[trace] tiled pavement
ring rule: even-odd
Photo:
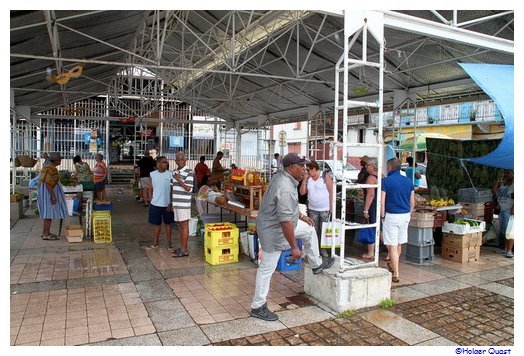
[[[353,316],[345,318],[328,311],[303,293],[303,275],[302,271],[276,272],[273,277],[268,300],[269,307],[279,315],[278,322],[266,322],[248,317],[257,267],[243,255],[236,264],[213,266],[204,262],[202,243],[196,238],[190,238],[190,257],[173,259],[167,251],[163,234],[160,248],[151,250],[143,248],[150,242],[150,227],[147,223],[147,209],[136,203],[126,186],[123,194],[116,194],[116,187],[109,187],[108,192],[114,206],[112,225],[113,242],[109,244],[94,244],[90,239],[78,244],[70,244],[63,238],[57,242],[40,240],[41,221],[29,212],[10,229],[11,259],[10,280],[11,292],[10,345],[328,345],[448,345],[514,345],[514,285],[513,260],[494,253],[492,247],[483,247],[480,261],[466,264],[453,263],[437,257],[430,263],[419,265],[401,262],[401,283],[392,289],[391,295],[397,304],[386,311],[377,307],[356,311]],[[78,218],[70,216],[63,225],[78,224]],[[173,236],[175,244],[178,240],[175,227]],[[52,231],[57,230],[58,222],[53,222]]]

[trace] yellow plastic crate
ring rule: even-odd
[[[227,222],[221,222],[219,223],[213,223],[205,224],[204,227],[205,231],[206,231],[211,228],[216,227],[229,227],[236,228],[237,226],[236,224]]]
[[[239,233],[239,229],[235,227],[221,226],[214,226],[216,227],[211,227],[205,230],[205,242],[204,244],[205,248],[210,248],[212,249],[222,247],[227,247],[231,245],[238,245]],[[219,229],[225,229],[223,230],[217,230]]]
[[[239,244],[227,247],[213,248],[215,249],[209,248],[205,248],[205,258],[206,262],[212,265],[226,264],[230,263],[234,263],[238,262],[238,257],[239,247],[238,245]]]
[[[111,228],[111,217],[93,217],[93,221],[92,230],[94,241],[96,243],[108,243],[112,241]]]

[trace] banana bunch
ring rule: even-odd
[[[455,203],[453,199],[446,200],[442,198],[440,199],[432,199],[427,203],[431,206],[436,207],[441,207],[445,206],[454,205]]]

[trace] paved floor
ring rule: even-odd
[[[480,261],[460,264],[436,257],[424,265],[401,262],[401,283],[392,287],[391,298],[397,303],[389,309],[369,308],[342,316],[328,310],[303,293],[303,271],[275,272],[268,298],[268,306],[279,314],[279,322],[268,322],[248,317],[254,286],[256,267],[245,255],[240,256],[238,264],[210,265],[205,262],[202,243],[196,236],[190,239],[190,257],[175,259],[168,253],[165,238],[161,234],[161,247],[147,250],[151,229],[147,222],[147,208],[136,202],[127,186],[122,194],[117,194],[117,187],[109,187],[108,194],[114,205],[112,220],[112,243],[96,244],[88,238],[81,243],[71,244],[63,237],[57,241],[41,241],[42,221],[29,211],[16,223],[12,222],[10,234],[10,345],[328,345],[448,345],[514,345],[514,278],[513,260],[494,253],[492,247],[482,247]],[[77,216],[64,220],[64,226],[78,223]],[[58,232],[58,223],[53,221],[52,232]],[[174,228],[174,243],[178,243],[177,232]]]

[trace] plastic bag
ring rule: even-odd
[[[375,228],[369,227],[367,228],[359,229],[358,231],[358,235],[357,239],[359,243],[366,244],[374,244],[375,242]]]
[[[495,240],[495,242],[498,238],[499,230],[499,219],[495,217],[492,221],[491,227],[488,230],[483,236],[483,244],[484,244],[488,241]]]
[[[507,227],[505,234],[506,239],[514,239],[514,231],[513,227],[514,223],[514,216],[512,215],[511,214],[508,222]]]
[[[341,241],[341,235],[343,230],[341,224],[337,222],[333,223],[334,222],[322,222],[322,226],[321,239],[320,248],[331,248],[333,244],[337,247],[340,247]]]

